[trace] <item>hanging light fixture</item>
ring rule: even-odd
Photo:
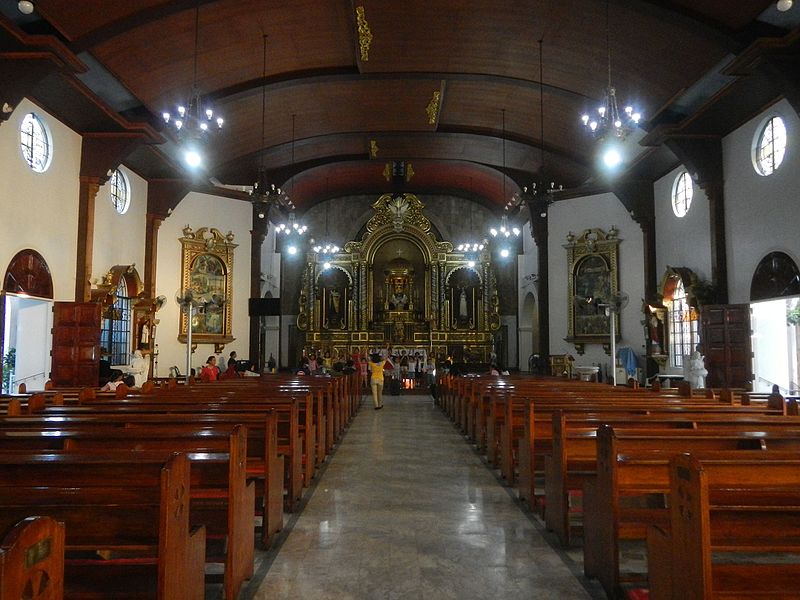
[[[295,214],[295,208],[288,195],[284,192],[280,192],[284,198],[280,201],[288,208],[288,215],[287,220],[278,224],[276,229],[279,236],[283,236],[287,237],[294,236],[302,236],[308,230],[307,226],[297,222]],[[292,113],[292,138],[291,153],[292,177],[294,177],[295,149],[295,133],[296,115]]]
[[[462,252],[466,254],[475,254],[483,250],[489,242],[484,239],[480,241],[469,240],[459,244],[456,248],[457,252]],[[470,226],[469,230],[471,234],[474,229],[473,224],[473,212],[470,208]],[[470,176],[470,193],[473,193],[473,178]]]
[[[313,252],[318,253],[316,254],[330,255],[338,253],[340,249],[336,244],[329,241],[329,212],[330,204],[329,206],[330,199],[328,199],[326,204],[325,213],[325,237],[323,242],[315,242],[315,239],[310,241],[315,244],[312,248]],[[326,177],[326,197],[328,196],[329,188],[329,182]]]
[[[548,181],[546,177],[545,135],[544,122],[544,104],[543,81],[543,38],[538,40],[539,52],[539,93],[540,115],[540,163],[538,176],[537,180],[533,181],[529,187],[523,187],[523,196],[527,195],[529,199],[535,199],[540,196],[544,203],[540,203],[540,216],[543,218],[547,216],[546,209],[547,205],[552,202],[552,194],[563,190],[563,185],[557,184],[552,179]],[[522,198],[519,199],[521,205]]]
[[[508,238],[512,235],[517,238],[521,232],[520,228],[515,225],[510,225],[508,217],[510,209],[519,206],[511,199],[504,207],[504,212],[501,218],[501,222],[499,226],[490,227],[489,232],[493,238]],[[505,121],[505,109],[502,109],[502,155],[503,167],[502,178],[503,198],[506,199],[506,144]]]
[[[607,67],[608,81],[604,96],[603,102],[597,107],[595,112],[585,113],[580,117],[584,127],[598,140],[608,140],[614,138],[621,140],[625,138],[631,131],[637,127],[642,117],[641,112],[630,105],[625,105],[623,112],[619,110],[615,87],[612,82],[612,69],[610,35],[610,2],[606,1],[606,25]],[[607,165],[609,160],[605,158]]]
[[[291,210],[289,199],[281,188],[268,181],[267,173],[264,161],[264,149],[266,145],[266,85],[267,51],[267,35],[263,34],[262,99],[260,162],[259,166],[258,179],[255,183],[250,193],[252,200],[258,211],[257,215],[260,220],[266,218],[272,205],[279,204]]]
[[[164,111],[162,117],[166,125],[174,131],[178,141],[183,145],[184,159],[187,165],[193,168],[199,167],[202,163],[203,158],[201,153],[202,149],[208,142],[212,134],[221,130],[225,121],[220,114],[215,112],[208,101],[202,101],[197,81],[199,30],[199,1],[195,8],[195,32],[193,66],[193,83],[191,93],[187,103],[177,106],[175,113]]]

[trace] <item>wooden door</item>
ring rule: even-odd
[[[54,306],[52,360],[51,379],[56,386],[77,386],[98,387],[99,380],[101,305],[96,303],[56,302]]]
[[[701,307],[701,340],[709,373],[706,380],[707,387],[750,388],[753,379],[752,368],[751,334],[750,321],[750,307],[746,304],[714,305]]]

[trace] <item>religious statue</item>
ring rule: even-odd
[[[466,290],[464,286],[461,289],[459,300],[459,315],[463,318],[468,318],[467,303],[467,299]]]
[[[696,389],[705,388],[705,378],[708,372],[704,365],[704,358],[698,350],[695,350],[691,355],[689,361],[689,381],[692,388]]]
[[[389,307],[395,310],[408,310],[408,297],[400,285],[395,285],[394,292],[391,298],[391,306]]]

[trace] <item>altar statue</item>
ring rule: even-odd
[[[697,349],[691,355],[689,361],[689,380],[690,384],[693,389],[705,388],[705,378],[708,372],[704,365],[704,358]]]
[[[407,294],[403,290],[401,286],[397,285],[394,289],[394,292],[391,298],[391,308],[395,310],[407,310],[409,301]]]
[[[459,299],[459,315],[463,318],[468,317],[467,306],[467,300],[466,289],[462,286]]]

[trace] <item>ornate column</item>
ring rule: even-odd
[[[77,241],[77,248],[75,302],[89,302],[91,285],[90,281],[93,263],[93,247],[95,204],[95,199],[100,187],[106,181],[98,177],[80,176],[80,183]]]
[[[261,292],[262,256],[263,243],[267,235],[269,220],[269,207],[265,210],[253,205],[251,237],[250,284],[250,298],[261,298]],[[261,316],[249,315],[249,360],[258,362],[259,368],[263,368],[261,346],[261,328],[262,320]],[[265,216],[259,218],[259,213]]]
[[[531,233],[537,248],[538,294],[537,303],[540,347],[535,349],[546,362],[549,357],[549,265],[548,242],[548,200],[547,195],[530,196],[527,201],[530,217]]]

